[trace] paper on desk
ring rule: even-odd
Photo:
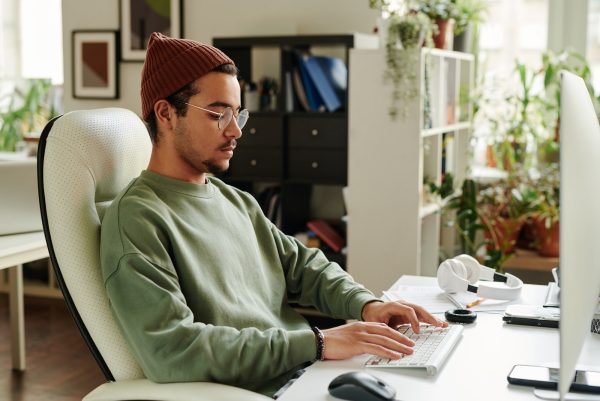
[[[383,291],[384,298],[391,301],[395,301],[399,300],[419,305],[423,307],[431,313],[442,313],[450,309],[455,309],[459,307],[464,307],[464,305],[460,306],[452,301],[443,290],[437,287],[429,286],[400,286],[393,291]]]
[[[431,313],[442,313],[450,309],[463,308],[468,304],[480,298],[475,293],[467,292],[448,294],[438,287],[428,286],[401,286],[392,291],[384,291],[384,298],[391,301],[400,300],[419,305],[423,307]],[[519,300],[513,301],[486,299],[476,306],[469,308],[475,311],[504,311],[508,305],[519,303]]]

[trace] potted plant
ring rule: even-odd
[[[454,43],[453,49],[457,51],[476,53],[472,46],[474,43],[474,39],[477,35],[474,34],[481,22],[483,22],[484,14],[487,9],[487,3],[483,0],[455,0],[455,8]]]
[[[453,47],[455,17],[457,16],[457,9],[454,0],[420,0],[418,7],[418,11],[426,15],[435,23],[435,27],[433,35],[433,42],[435,47],[441,49],[452,49]]]
[[[391,118],[404,117],[407,112],[403,105],[418,95],[419,91],[416,80],[417,68],[420,50],[423,45],[431,45],[432,41],[433,25],[430,19],[423,13],[418,10],[418,2],[408,1],[401,7],[389,0],[369,0],[369,6],[380,11],[382,16],[378,29],[382,30],[380,37],[385,50],[386,66],[383,77],[392,83],[392,95],[391,103],[388,109]]]
[[[560,226],[559,222],[560,210],[560,187],[559,168],[557,163],[551,163],[540,173],[540,177],[536,183],[538,197],[534,208],[533,219],[536,231],[536,247],[540,256],[559,257],[559,234]]]
[[[525,173],[511,175],[508,179],[487,186],[480,190],[477,197],[477,208],[480,221],[483,226],[483,231],[487,249],[486,265],[497,268],[503,264],[514,252],[520,231],[527,219],[535,209],[538,198],[538,193]]]
[[[392,82],[392,101],[389,108],[389,115],[393,120],[399,115],[403,118],[406,114],[406,110],[401,106],[420,94],[416,77],[420,50],[424,42],[431,40],[432,27],[431,22],[425,15],[419,12],[412,12],[405,15],[391,15],[388,21],[388,33],[385,45],[387,67],[383,77]]]
[[[50,80],[45,79],[32,79],[24,81],[23,87],[16,85],[14,92],[10,96],[7,109],[0,112],[0,151],[14,152],[19,142],[26,138],[29,133],[33,132],[40,131],[47,122],[55,113],[52,107],[48,105],[48,96],[51,86]]]

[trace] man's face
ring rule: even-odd
[[[191,169],[197,173],[209,173],[218,174],[227,171],[237,140],[241,135],[241,131],[237,125],[236,118],[240,110],[240,87],[236,77],[228,74],[217,72],[212,72],[203,76],[195,82],[199,92],[188,100],[190,104],[219,113],[223,112],[226,107],[231,107],[234,112],[234,116],[226,126],[219,128],[219,116],[189,105],[185,117],[178,117],[174,129],[174,144],[176,152],[187,165]]]

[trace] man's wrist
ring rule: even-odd
[[[376,300],[371,300],[365,303],[362,308],[361,313],[361,319],[364,321],[368,321],[367,316],[366,318],[365,313],[367,310],[368,305],[370,305],[377,302],[378,303],[383,303],[383,301],[379,299],[374,299]]]
[[[315,334],[316,348],[316,360],[324,360],[325,348],[324,335],[321,330],[317,327],[316,326],[312,326],[311,328]]]

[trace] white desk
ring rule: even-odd
[[[436,376],[429,376],[423,371],[403,369],[367,369],[363,367],[367,356],[356,357],[350,360],[318,362],[311,366],[281,397],[280,401],[337,400],[328,394],[327,388],[331,380],[342,373],[363,370],[377,376],[396,388],[397,392],[396,400],[422,401],[441,400],[517,400],[539,400],[533,394],[532,388],[507,384],[506,377],[513,364],[530,364],[537,365],[546,364],[558,366],[559,354],[559,329],[509,325],[502,322],[502,314],[479,312],[476,323],[465,326],[462,338]],[[600,336],[589,333],[579,363],[597,366],[600,360]],[[525,301],[542,305],[546,286],[526,285],[522,297]],[[435,278],[426,277],[404,276],[393,287],[399,285],[437,285]]]
[[[9,293],[11,332],[12,359],[13,369],[20,370],[25,370],[25,348],[24,325],[23,287],[22,268],[22,264],[32,261],[48,257],[48,251],[43,232],[39,232],[0,236],[0,270],[10,268],[9,273],[10,288]]]

